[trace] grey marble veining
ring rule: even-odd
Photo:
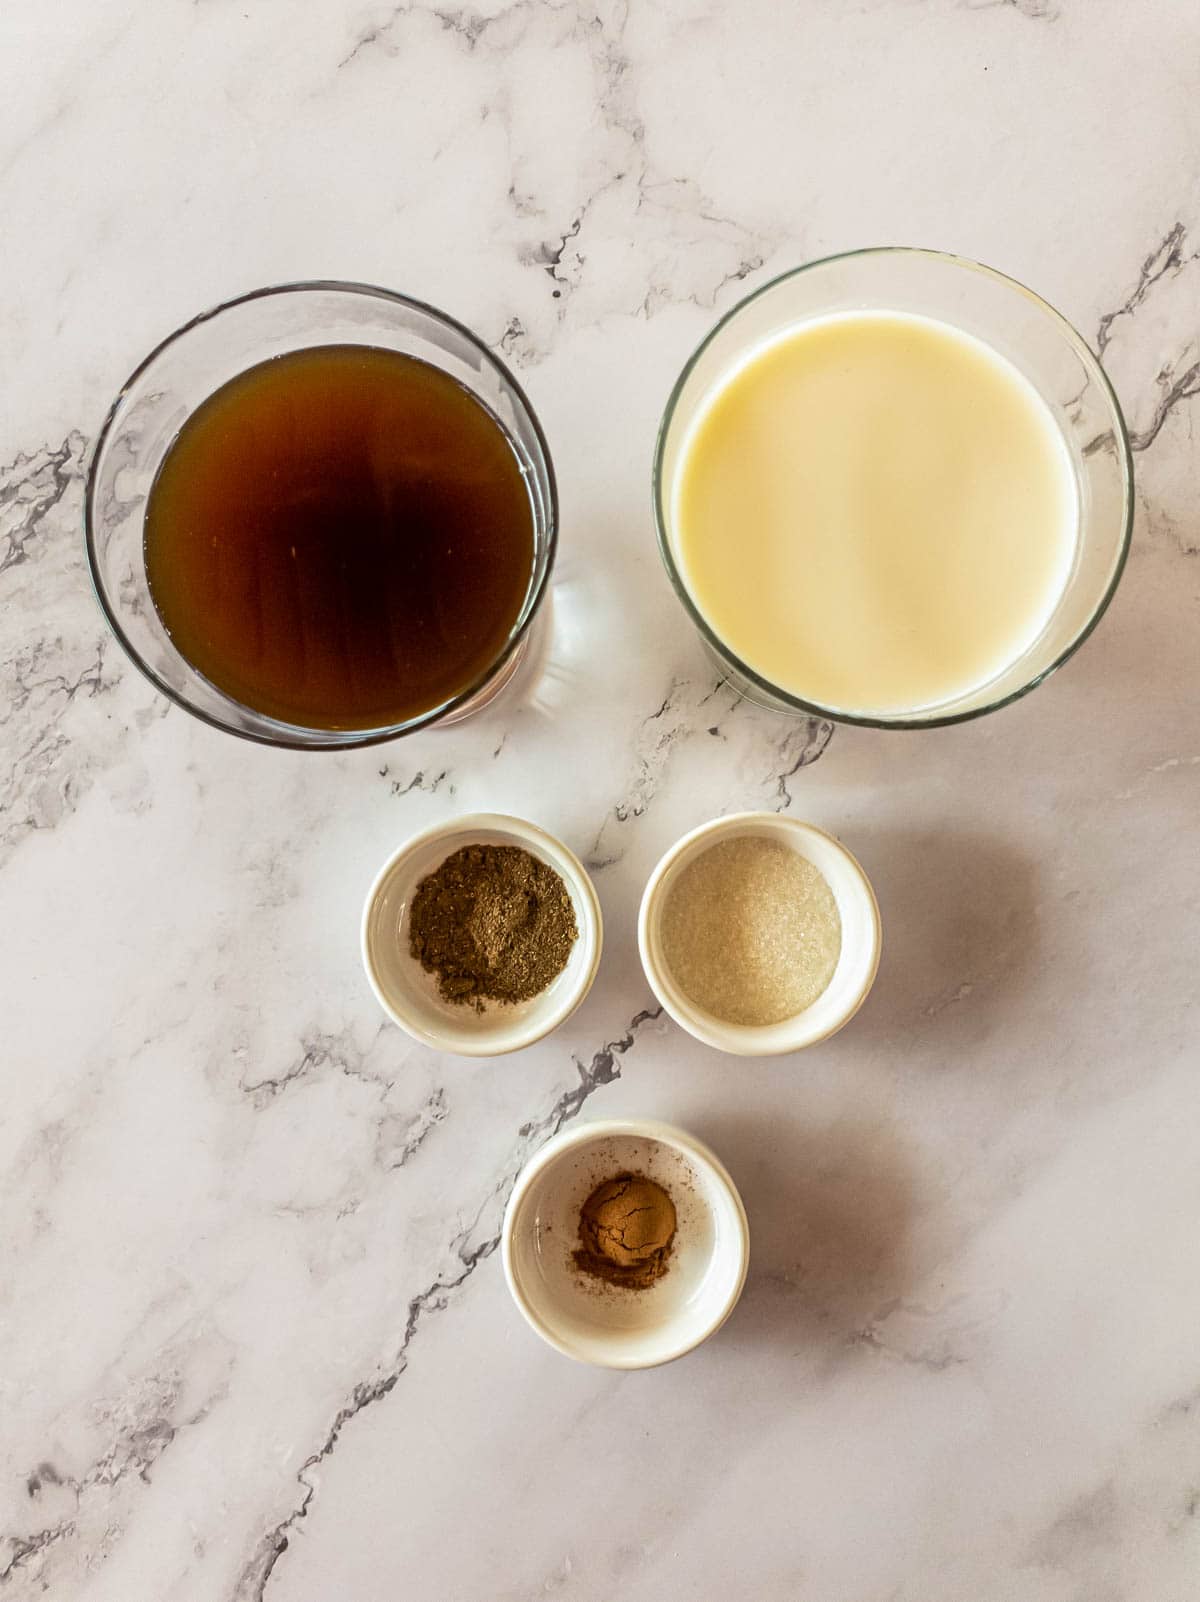
[[[0,868],[6,1056],[0,1138],[0,1598],[62,1602],[528,1602],[532,1598],[782,1602],[1194,1602],[1200,1570],[1196,921],[1200,911],[1200,521],[1196,512],[1200,254],[1200,18],[1169,0],[873,0],[794,8],[526,0],[473,6],[69,3],[11,0],[0,17],[0,53],[14,64],[0,117],[5,383],[0,399]],[[983,259],[1042,290],[1097,345],[1123,401],[1137,454],[1138,522],[1126,579],[1096,638],[1034,696],[979,724],[913,736],[777,719],[719,686],[659,568],[648,509],[651,442],[671,382],[710,321],[767,276],[814,255],[879,242],[925,243]],[[170,709],[125,661],[90,595],[80,531],[85,454],[115,389],[150,345],[201,307],[260,283],[325,274],[386,283],[446,306],[515,363],[549,434],[563,493],[562,550],[540,667],[478,720],[368,752],[311,758],[242,745]],[[603,1113],[673,1117],[716,1145],[742,1187],[752,1221],[753,1268],[739,1313],[709,1346],[665,1371],[624,1377],[574,1367],[540,1345],[509,1307],[496,1251],[504,1200],[524,1159],[567,1121]],[[685,827],[744,806],[782,809],[837,830],[868,867],[883,906],[886,956],[872,1000],[842,1036],[787,1062],[729,1062],[686,1039],[655,1009],[636,960],[635,908],[652,863]],[[594,869],[608,934],[597,987],[560,1034],[510,1061],[476,1064],[429,1054],[382,1020],[359,969],[356,921],[371,874],[405,834],[479,807],[529,814],[566,839]]]

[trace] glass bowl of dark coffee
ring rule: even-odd
[[[281,747],[336,749],[382,741],[478,708],[511,676],[547,587],[557,536],[557,497],[550,455],[534,412],[513,376],[473,333],[439,311],[396,293],[356,283],[310,282],[257,291],[201,315],[157,346],[125,384],[108,414],[91,460],[85,498],[87,554],[98,598],[121,645],[160,691],[204,721],[242,736]]]

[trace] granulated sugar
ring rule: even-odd
[[[666,894],[661,930],[664,955],[676,981],[694,1003],[729,1023],[759,1026],[780,1022],[808,1008],[829,985],[841,950],[841,921],[834,895],[824,877],[803,855],[772,839],[750,835],[716,843],[684,867]]]

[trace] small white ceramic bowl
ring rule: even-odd
[[[577,1124],[550,1140],[534,1155],[518,1177],[506,1211],[502,1235],[502,1261],[509,1290],[528,1323],[549,1345],[575,1360],[613,1369],[647,1368],[668,1362],[694,1349],[724,1323],[739,1299],[748,1268],[749,1234],[744,1206],[726,1169],[707,1147],[680,1129],[658,1122],[617,1120]],[[581,1206],[596,1186],[624,1171],[645,1175],[667,1189],[677,1210],[677,1230],[667,1271],[654,1285],[636,1292],[582,1275],[573,1262]]]
[[[828,1038],[847,1023],[866,999],[877,973],[881,947],[881,926],[877,903],[869,881],[858,862],[838,840],[816,826],[773,813],[748,812],[716,819],[684,835],[660,860],[647,884],[640,907],[638,934],[641,959],[650,986],[670,1016],[697,1039],[722,1051],[742,1055],[784,1055]],[[661,947],[661,919],[667,896],[681,869],[719,841],[754,835],[775,840],[807,858],[823,874],[837,902],[842,928],[841,952],[830,984],[811,1006],[794,1016],[771,1026],[729,1024],[698,1005],[676,984]]]
[[[511,816],[481,813],[463,816],[432,827],[408,840],[383,866],[367,896],[360,933],[366,974],[384,1011],[414,1038],[438,1050],[469,1056],[498,1055],[516,1051],[544,1037],[570,1016],[590,989],[598,967],[602,942],[601,912],[593,884],[583,866],[566,846],[533,824]],[[436,979],[422,968],[409,950],[409,920],[412,897],[419,883],[457,849],[477,843],[522,847],[558,872],[572,900],[579,933],[565,968],[542,993],[521,1004],[487,1003],[481,1013],[469,1005],[448,1003],[438,994]]]

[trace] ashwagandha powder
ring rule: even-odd
[[[411,955],[437,977],[439,992],[447,1002],[471,1005],[482,1012],[486,1000],[514,1003],[527,1000],[543,991],[565,967],[579,932],[571,899],[557,871],[522,848],[484,844],[467,845],[452,854],[418,884],[411,907],[409,939]]]
[[[661,935],[664,957],[677,983],[695,1004],[729,1023],[759,1026],[780,1022],[808,1008],[828,987],[841,952],[841,921],[834,895],[822,874],[804,856],[775,840],[751,835],[717,842],[686,865],[668,889],[662,916]]]

